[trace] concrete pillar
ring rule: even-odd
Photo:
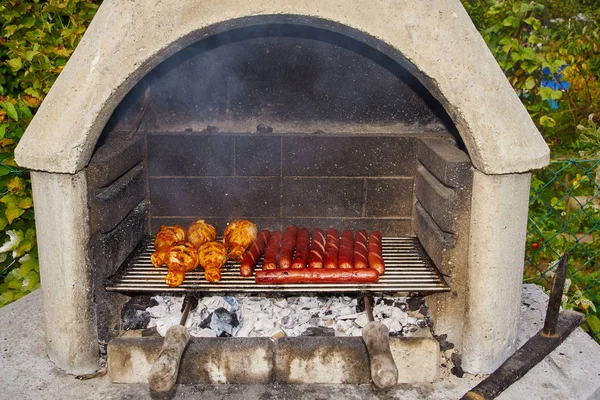
[[[525,248],[530,178],[531,174],[488,175],[476,170],[473,175],[468,274],[468,291],[466,309],[466,321],[463,339],[463,351],[462,366],[465,371],[472,373],[491,373],[501,365],[515,350],[516,337],[521,304],[520,300]]]
[[[73,174],[58,174],[35,171],[31,173],[34,199],[40,269],[43,314],[45,325],[45,336],[49,357],[59,368],[76,375],[94,372],[99,368],[99,352],[92,293],[91,268],[88,262],[89,220],[87,201],[87,185],[84,172]]]

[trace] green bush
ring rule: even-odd
[[[39,287],[39,276],[31,186],[28,172],[14,163],[14,149],[35,112],[74,50],[94,15],[101,1],[61,0],[35,0],[21,1],[5,0],[0,5],[0,189],[0,269],[0,307],[23,296]]]

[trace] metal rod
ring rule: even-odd
[[[374,319],[372,307],[370,301],[369,296],[367,293],[363,293],[363,298],[365,310],[369,319],[369,321],[374,321]]]
[[[556,335],[556,329],[565,282],[568,263],[568,259],[569,253],[565,253],[560,260],[555,272],[553,283],[547,309],[544,326],[541,333],[546,336],[551,337]]]
[[[182,306],[183,307],[182,309],[183,313],[179,324],[183,326],[185,326],[186,321],[188,317],[190,310],[196,306],[198,302],[198,299],[196,293],[187,293],[184,298]]]

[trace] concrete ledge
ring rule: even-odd
[[[362,339],[357,337],[298,337],[275,340],[268,338],[193,338],[184,352],[178,383],[260,383],[275,382],[299,384],[368,384],[370,380],[370,369],[367,351]],[[160,350],[163,341],[161,337],[119,337],[108,344],[108,367],[109,379],[114,383],[146,383],[149,371]],[[399,383],[425,383],[435,381],[439,375],[439,344],[426,330],[422,330],[420,337],[390,337],[390,346],[399,371]]]

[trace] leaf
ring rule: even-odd
[[[529,90],[533,89],[534,88],[536,84],[535,79],[531,76],[529,76],[526,80],[525,84],[525,88]]]
[[[32,207],[33,206],[33,202],[32,198],[28,197],[26,197],[18,201],[17,206],[22,209],[27,209]]]
[[[6,63],[10,66],[11,70],[13,73],[18,71],[23,67],[21,58],[14,58],[6,61]]]
[[[8,222],[4,216],[0,215],[0,231],[3,231],[6,227],[8,224]]]
[[[6,102],[0,102],[0,107],[5,110],[8,116],[15,121],[19,120],[17,112],[13,104],[10,102],[4,101]]]
[[[600,332],[600,319],[594,315],[589,315],[586,317],[586,321],[590,327],[593,333],[594,332]]]
[[[1,125],[0,126],[0,139],[4,138],[5,133],[8,126],[8,124],[3,124]]]
[[[556,121],[552,118],[547,116],[542,116],[540,119],[540,125],[549,127],[553,127],[556,125]]]

